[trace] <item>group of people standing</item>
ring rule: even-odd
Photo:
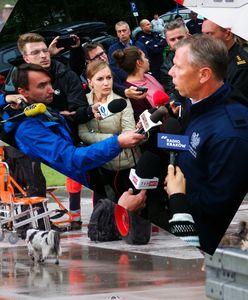
[[[235,42],[235,38],[229,29],[222,29],[208,20],[203,21],[202,30],[205,34],[190,35],[188,29],[182,21],[173,21],[165,26],[164,37],[152,30],[151,22],[145,19],[140,22],[142,31],[137,40],[132,40],[129,25],[122,20],[115,25],[118,41],[109,48],[107,54],[100,43],[88,43],[81,48],[79,39],[75,37],[74,53],[78,52],[71,66],[83,63],[74,61],[83,54],[87,65],[84,73],[88,83],[89,93],[85,94],[77,74],[50,56],[56,49],[57,37],[48,48],[44,39],[37,34],[29,33],[20,36],[18,46],[26,63],[17,68],[13,75],[13,82],[17,92],[29,104],[40,102],[46,103],[51,115],[50,119],[44,115],[39,115],[32,118],[24,117],[14,122],[5,122],[4,132],[13,134],[16,145],[21,151],[35,159],[46,163],[80,184],[71,201],[74,212],[80,209],[80,186],[82,184],[95,190],[95,201],[101,197],[107,197],[133,210],[143,209],[145,199],[152,209],[148,213],[149,218],[158,225],[170,230],[170,221],[176,219],[182,230],[189,223],[194,226],[194,231],[183,231],[183,235],[194,236],[196,231],[199,238],[199,247],[210,254],[214,252],[247,191],[248,110],[247,105],[247,56]],[[150,201],[154,194],[141,192],[137,195],[125,192],[130,186],[128,178],[130,168],[135,168],[146,142],[146,137],[136,131],[136,125],[142,112],[147,109],[156,109],[153,100],[153,94],[158,90],[165,91],[170,95],[169,118],[175,118],[181,127],[181,132],[189,137],[189,151],[179,152],[178,167],[169,166],[167,177],[160,178],[164,183],[163,192],[155,194],[165,198],[160,201]],[[109,103],[120,96],[126,99],[126,109],[102,120],[98,110],[99,106]],[[14,95],[0,98],[2,107],[8,103],[14,103]],[[169,54],[164,59],[164,49],[167,44],[170,48]],[[5,110],[6,118],[14,114],[12,110]],[[136,89],[141,86],[147,88],[146,92]],[[191,217],[186,219],[181,218],[183,213]],[[169,154],[159,152],[162,157]],[[166,174],[167,167],[162,160]],[[163,121],[166,129],[166,117]],[[79,140],[84,144],[79,146]]]

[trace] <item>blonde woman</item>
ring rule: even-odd
[[[107,118],[101,120],[93,119],[87,123],[79,125],[79,136],[84,143],[88,144],[92,144],[105,139],[115,134],[119,134],[124,131],[135,130],[135,122],[132,107],[130,101],[126,98],[127,106],[123,111],[114,114]],[[130,187],[129,176],[130,168],[134,167],[139,156],[139,152],[137,148],[133,149],[124,149],[119,156],[103,166],[100,171],[101,177],[104,181],[105,191],[110,189],[113,194],[105,193],[105,195],[117,201],[119,196]],[[87,95],[87,99],[90,106],[96,103],[108,103],[115,99],[121,98],[112,91],[113,79],[111,71],[107,63],[99,60],[89,64],[86,71],[86,75],[91,92]],[[98,187],[94,187],[98,192],[101,182]]]

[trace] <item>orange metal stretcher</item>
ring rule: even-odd
[[[47,206],[48,198],[46,197],[28,197],[25,191],[14,179],[10,174],[8,165],[4,160],[4,146],[0,145],[0,241],[3,240],[6,232],[10,233],[8,239],[10,243],[15,244],[18,240],[17,229],[24,225],[30,224],[32,228],[38,228],[38,220],[43,219],[46,231],[51,229],[51,224],[59,225],[64,224],[68,224],[69,227],[74,218],[80,214],[71,214],[63,205],[55,195],[54,192],[57,188],[51,188],[47,190],[48,193],[51,197],[58,205],[60,209],[58,210],[48,210],[48,204]],[[58,212],[58,215],[62,215],[66,214],[68,217],[57,221],[52,218],[50,220],[50,215]],[[42,214],[38,212],[39,208],[34,205],[39,203],[41,203],[43,210]],[[22,209],[25,204],[25,210]],[[19,192],[15,192],[16,189]]]

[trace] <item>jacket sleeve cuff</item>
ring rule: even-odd
[[[92,108],[90,105],[87,109],[87,114],[89,118],[93,119],[94,117],[93,110],[92,112]]]
[[[169,199],[169,209],[170,209],[172,214],[179,213],[177,212],[184,213],[191,213],[189,207],[186,197],[186,195],[182,193],[178,193],[171,195]]]

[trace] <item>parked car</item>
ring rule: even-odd
[[[67,35],[74,34],[78,35],[80,38],[82,43],[87,41],[88,39],[92,39],[103,35],[107,35],[107,25],[103,22],[97,22],[83,21],[81,22],[74,22],[63,24],[58,24],[44,27],[36,29],[31,32],[35,32],[38,33],[43,36],[44,36],[48,44],[57,36],[63,36]]]
[[[164,23],[166,24],[175,19],[175,17],[177,14],[181,15],[184,20],[185,24],[186,23],[190,20],[190,16],[191,10],[186,8],[179,8],[178,10],[176,9],[170,11],[166,13],[159,16],[159,18],[163,19]],[[202,19],[204,18],[198,14],[197,18]]]
[[[114,43],[118,41],[117,37],[111,36],[113,35],[106,35],[100,36],[93,39],[92,38],[92,42],[94,42],[101,43],[106,51],[107,52],[108,52],[108,48]]]
[[[11,66],[9,62],[10,60],[15,58],[18,56],[20,56],[20,53],[17,47],[16,48],[16,43],[1,43],[0,46],[0,88],[4,83],[5,79],[8,74],[9,70],[10,70]]]
[[[186,24],[189,20],[190,22],[190,16],[191,10],[186,8],[180,8],[177,10],[178,9],[174,9],[166,13],[159,16],[159,18],[163,19],[165,25],[171,21],[173,21],[174,20],[176,15],[178,14],[182,16],[184,20],[184,21]],[[132,31],[132,38],[137,38],[137,37],[141,31],[140,25]],[[202,19],[204,19],[204,17],[200,15],[198,15],[197,18]]]
[[[190,16],[191,10],[186,8],[181,8],[179,9],[174,9],[166,13],[159,16],[164,22],[166,24],[173,20],[174,20],[176,15],[179,14],[183,17],[184,21],[186,22],[190,20]]]

